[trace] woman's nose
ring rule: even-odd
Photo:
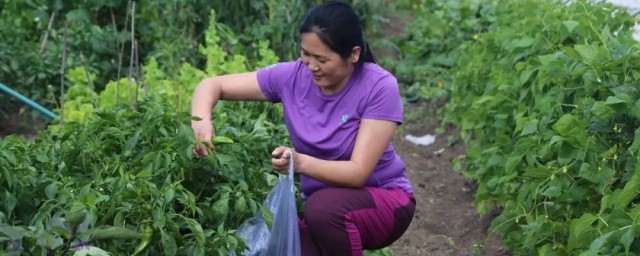
[[[308,65],[309,70],[311,70],[313,72],[319,71],[319,67],[317,65],[313,64],[310,62]]]

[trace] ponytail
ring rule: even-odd
[[[359,62],[365,62],[378,63],[367,41],[365,39],[364,42],[364,46],[360,57]]]

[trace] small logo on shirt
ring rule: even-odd
[[[349,115],[345,113],[345,114],[342,115],[340,122],[340,124],[342,124],[346,123],[349,117]]]

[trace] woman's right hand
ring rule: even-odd
[[[208,156],[208,152],[206,147],[200,142],[204,142],[211,150],[215,151],[214,145],[212,143],[212,139],[215,134],[211,121],[212,120],[205,119],[198,121],[192,120],[192,128],[194,132],[196,139],[198,142],[195,146],[193,150],[193,154],[197,157],[204,156]]]
[[[247,72],[249,73],[233,74],[207,78],[201,81],[194,91],[192,102],[191,112],[192,116],[196,116],[203,119],[199,121],[192,120],[192,128],[195,134],[196,140],[204,143],[199,143],[194,147],[193,152],[195,156],[208,156],[206,145],[212,150],[216,150],[212,143],[212,139],[215,135],[211,121],[211,115],[212,109],[219,100],[267,100],[259,86],[257,79],[257,72]]]

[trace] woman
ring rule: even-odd
[[[364,249],[378,249],[388,246],[400,237],[409,226],[415,210],[415,202],[411,185],[405,174],[405,166],[390,143],[396,127],[403,122],[403,110],[396,78],[377,64],[365,40],[359,18],[347,3],[329,2],[312,8],[306,15],[299,29],[301,37],[301,57],[296,61],[276,64],[254,72],[206,78],[198,86],[193,96],[192,114],[203,119],[192,123],[197,139],[209,142],[214,135],[210,118],[212,109],[219,100],[258,100],[283,103],[285,123],[295,150],[283,146],[273,149],[272,166],[279,172],[287,172],[289,158],[294,157],[295,172],[300,175],[300,183],[304,205],[304,217],[299,223],[303,255],[363,255]],[[193,150],[197,155],[207,155],[206,149],[200,145]],[[296,152],[292,155],[283,152]]]

